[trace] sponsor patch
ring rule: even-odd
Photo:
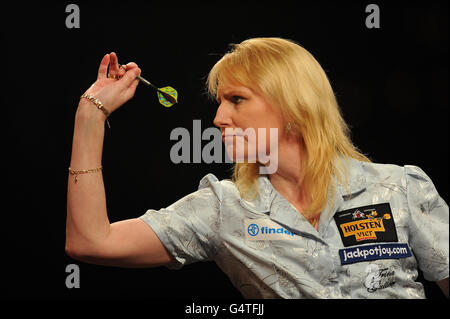
[[[398,242],[397,234],[393,217],[389,203],[381,203],[383,204],[378,204],[359,207],[335,213],[334,218],[340,234],[344,247],[376,242]]]
[[[259,219],[244,219],[244,227],[246,240],[252,240],[250,241],[261,240],[296,240],[300,239],[300,237],[289,231],[270,219],[266,218]]]
[[[383,259],[397,259],[411,257],[412,255],[408,244],[404,243],[392,243],[388,244],[382,244],[368,245],[349,248],[341,249],[339,250],[339,254],[341,265],[350,264],[360,262],[376,260]]]

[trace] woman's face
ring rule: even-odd
[[[277,156],[278,150],[279,137],[284,131],[284,122],[280,111],[271,105],[259,94],[247,87],[225,84],[218,87],[217,100],[219,104],[214,122],[215,125],[220,128],[227,153],[230,158],[236,162],[242,162],[244,161],[253,162],[257,161],[264,165],[268,159],[263,156],[269,156],[271,161],[275,159],[270,156]]]

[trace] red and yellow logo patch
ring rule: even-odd
[[[360,220],[340,225],[344,237],[355,236],[357,242],[358,241],[372,239],[377,239],[376,232],[384,232],[385,230],[382,217],[375,219],[368,219]]]
[[[334,218],[340,234],[343,243],[345,247],[374,242],[398,242],[397,234],[391,209],[389,203],[383,203],[381,204],[377,204],[353,208],[335,213]]]

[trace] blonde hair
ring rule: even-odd
[[[207,79],[207,88],[211,97],[216,98],[219,83],[243,85],[252,89],[279,107],[285,120],[291,123],[292,132],[302,140],[301,175],[298,183],[309,197],[310,205],[304,213],[308,219],[317,217],[327,204],[328,192],[334,193],[333,175],[344,185],[347,185],[347,174],[343,159],[350,158],[371,162],[350,141],[350,131],[342,116],[332,88],[322,67],[310,53],[294,41],[278,38],[254,38],[246,40],[239,44],[233,44],[231,50],[220,59],[211,70]],[[235,163],[233,179],[242,197],[251,200],[258,193],[256,181],[259,175],[259,163]],[[330,197],[331,204],[335,198]]]

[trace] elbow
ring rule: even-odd
[[[91,254],[85,246],[75,243],[74,242],[67,239],[66,240],[65,247],[65,251],[66,255],[73,259],[74,259],[85,262],[91,255]]]
[[[65,254],[71,258],[82,261],[91,253],[89,248],[93,246],[91,243],[78,233],[69,228],[66,228],[65,245]]]
[[[69,246],[66,245],[65,250],[66,255],[75,260],[80,261],[86,263],[94,263],[93,260],[95,260],[95,259],[92,254],[85,249],[77,247]]]
[[[66,255],[73,259],[86,263],[95,264],[101,264],[102,258],[102,252],[98,246],[91,243],[86,243],[82,244],[78,243],[71,242],[73,241],[66,240],[65,247],[65,251]]]
[[[73,236],[71,236],[69,231],[67,227],[66,229],[65,247],[65,251],[66,255],[72,258],[76,259],[76,254],[78,253],[78,249],[73,239]]]
[[[84,254],[81,249],[76,246],[68,240],[66,239],[65,247],[65,251],[66,255],[74,259],[80,260]]]

